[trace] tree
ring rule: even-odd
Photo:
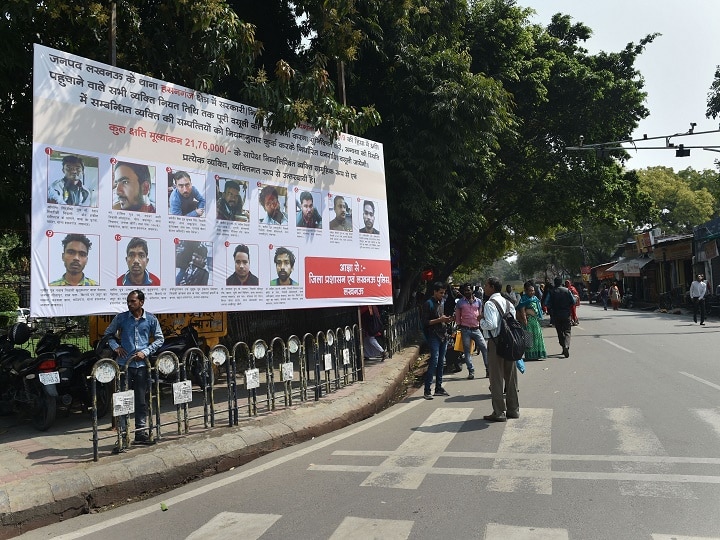
[[[718,65],[714,77],[715,77],[710,89],[707,106],[706,117],[716,119],[720,114],[720,65]]]
[[[404,308],[424,266],[436,267],[442,279],[462,264],[470,268],[501,258],[513,245],[531,237],[542,237],[559,228],[578,229],[583,215],[590,215],[611,224],[632,209],[639,220],[650,207],[638,189],[636,176],[625,172],[617,160],[602,160],[593,154],[569,154],[563,148],[576,144],[581,134],[593,140],[626,139],[647,111],[643,104],[642,80],[633,65],[652,35],[618,52],[589,55],[578,43],[590,35],[590,30],[564,16],[555,16],[547,29],[527,23],[529,12],[511,0],[484,0],[471,3],[430,1],[386,4],[375,13],[380,32],[370,32],[360,20],[357,24],[369,38],[362,43],[357,62],[351,69],[350,96],[361,102],[374,103],[385,121],[367,132],[369,137],[384,143],[392,241],[404,264],[398,309]]]
[[[709,221],[717,211],[717,201],[709,191],[704,187],[695,190],[691,188],[690,183],[670,168],[664,167],[651,167],[638,171],[641,189],[652,200],[653,206],[652,215],[656,216],[653,226],[658,225],[664,233],[691,233],[695,225]],[[700,185],[700,179],[686,171],[684,176],[692,176]]]

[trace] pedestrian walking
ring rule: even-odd
[[[697,323],[698,311],[700,314],[700,325],[704,325],[706,312],[705,303],[705,298],[707,291],[707,285],[704,279],[704,274],[698,274],[695,280],[691,283],[690,290],[690,295],[693,306],[693,318],[695,323]]]
[[[579,293],[577,289],[570,280],[565,280],[565,287],[570,291],[573,296],[575,300],[574,304],[571,308],[571,325],[578,325],[579,321],[577,313],[577,309],[580,304],[580,297]]]
[[[606,284],[604,284],[603,288],[600,293],[600,297],[603,303],[604,309],[605,310],[607,310],[609,298],[610,291],[609,290],[609,286]]]
[[[482,300],[474,297],[470,283],[466,283],[460,286],[460,293],[462,296],[455,305],[455,321],[461,334],[465,361],[468,368],[468,379],[474,379],[475,375],[475,368],[471,359],[471,343],[475,343],[475,350],[482,354],[486,377],[488,377],[487,345],[483,336],[480,330],[479,321],[482,310]]]
[[[621,302],[621,297],[619,289],[617,282],[613,282],[612,286],[610,288],[610,292],[609,294],[611,303],[613,310],[619,310],[620,300]]]
[[[559,342],[562,349],[562,354],[568,359],[571,339],[571,309],[575,302],[574,298],[568,288],[562,285],[562,280],[559,276],[554,279],[554,287],[548,294],[546,301],[547,306],[552,318],[552,322],[555,327]]]
[[[518,311],[523,310],[525,315],[526,322],[525,327],[531,334],[533,338],[533,343],[531,347],[526,350],[524,360],[535,360],[547,358],[547,356],[540,320],[542,320],[542,309],[541,304],[535,293],[533,282],[529,281],[524,284],[524,292],[516,308]]]

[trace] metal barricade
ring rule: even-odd
[[[361,328],[358,324],[306,334],[301,338],[293,334],[285,341],[278,337],[272,339],[269,347],[264,340],[255,340],[251,347],[242,341],[235,343],[230,351],[225,345],[216,345],[206,356],[200,348],[191,348],[179,359],[171,350],[161,353],[152,367],[146,358],[144,369],[148,370],[148,426],[152,443],[163,439],[163,427],[173,425],[179,437],[189,433],[191,420],[202,418],[204,430],[215,427],[216,414],[227,413],[227,426],[237,426],[241,418],[239,402],[245,396],[247,400],[247,418],[255,417],[263,411],[270,413],[281,406],[289,407],[312,399],[319,400],[323,395],[334,392],[363,379],[363,364],[361,346]],[[93,448],[95,461],[98,453],[97,383],[111,384],[115,394],[128,390],[128,369],[121,368],[111,359],[100,359],[93,368]],[[118,423],[117,441],[119,448],[124,450],[130,446],[129,431],[127,414]],[[390,335],[406,326],[416,328],[417,318],[413,315],[392,321],[388,328]],[[173,415],[163,392],[170,384],[173,388]],[[202,403],[197,403],[191,408],[193,394],[202,396]],[[240,376],[244,382],[244,388],[238,388]],[[134,393],[124,396],[126,401],[134,398]],[[201,405],[202,414],[192,414]],[[225,381],[221,384],[219,380],[224,373]],[[279,400],[280,391],[283,396],[282,405]]]

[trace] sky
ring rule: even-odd
[[[633,134],[633,138],[663,136],[688,132],[691,122],[696,122],[695,133],[720,129],[720,118],[714,120],[706,118],[707,98],[717,67],[720,63],[720,34],[717,29],[720,18],[720,0],[517,0],[518,5],[534,9],[537,13],[532,22],[547,26],[553,14],[560,12],[571,16],[574,22],[580,22],[593,29],[593,38],[580,44],[592,53],[600,51],[615,52],[622,50],[628,42],[637,43],[648,34],[661,33],[638,58],[635,65],[645,79],[646,105],[650,113]],[[720,153],[699,149],[692,149],[689,157],[675,157],[674,150],[643,150],[630,152],[632,159],[625,165],[632,170],[656,166],[672,167],[676,172],[692,166],[695,170],[716,169],[714,161],[720,159]],[[711,134],[674,138],[671,142],[688,146],[709,145],[720,146],[720,132]],[[664,146],[665,140],[642,143],[647,146]],[[585,143],[606,142],[585,140]]]

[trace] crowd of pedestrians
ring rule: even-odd
[[[424,379],[424,398],[430,400],[437,396],[450,395],[443,385],[443,374],[462,372],[461,362],[466,365],[468,379],[475,379],[479,356],[483,362],[491,396],[492,410],[484,419],[493,422],[502,422],[519,417],[520,411],[517,386],[519,364],[505,359],[499,354],[497,341],[504,318],[509,312],[529,335],[526,341],[524,357],[519,360],[542,360],[548,357],[542,326],[547,317],[555,329],[563,358],[570,357],[572,327],[579,324],[578,309],[581,300],[577,288],[568,280],[558,277],[551,283],[536,283],[531,280],[524,283],[522,293],[518,293],[495,277],[489,277],[482,287],[473,287],[467,282],[456,289],[441,282],[432,283],[429,297],[421,304],[421,317],[425,338],[430,350],[427,370]],[[605,298],[611,299],[610,290],[606,288]]]

